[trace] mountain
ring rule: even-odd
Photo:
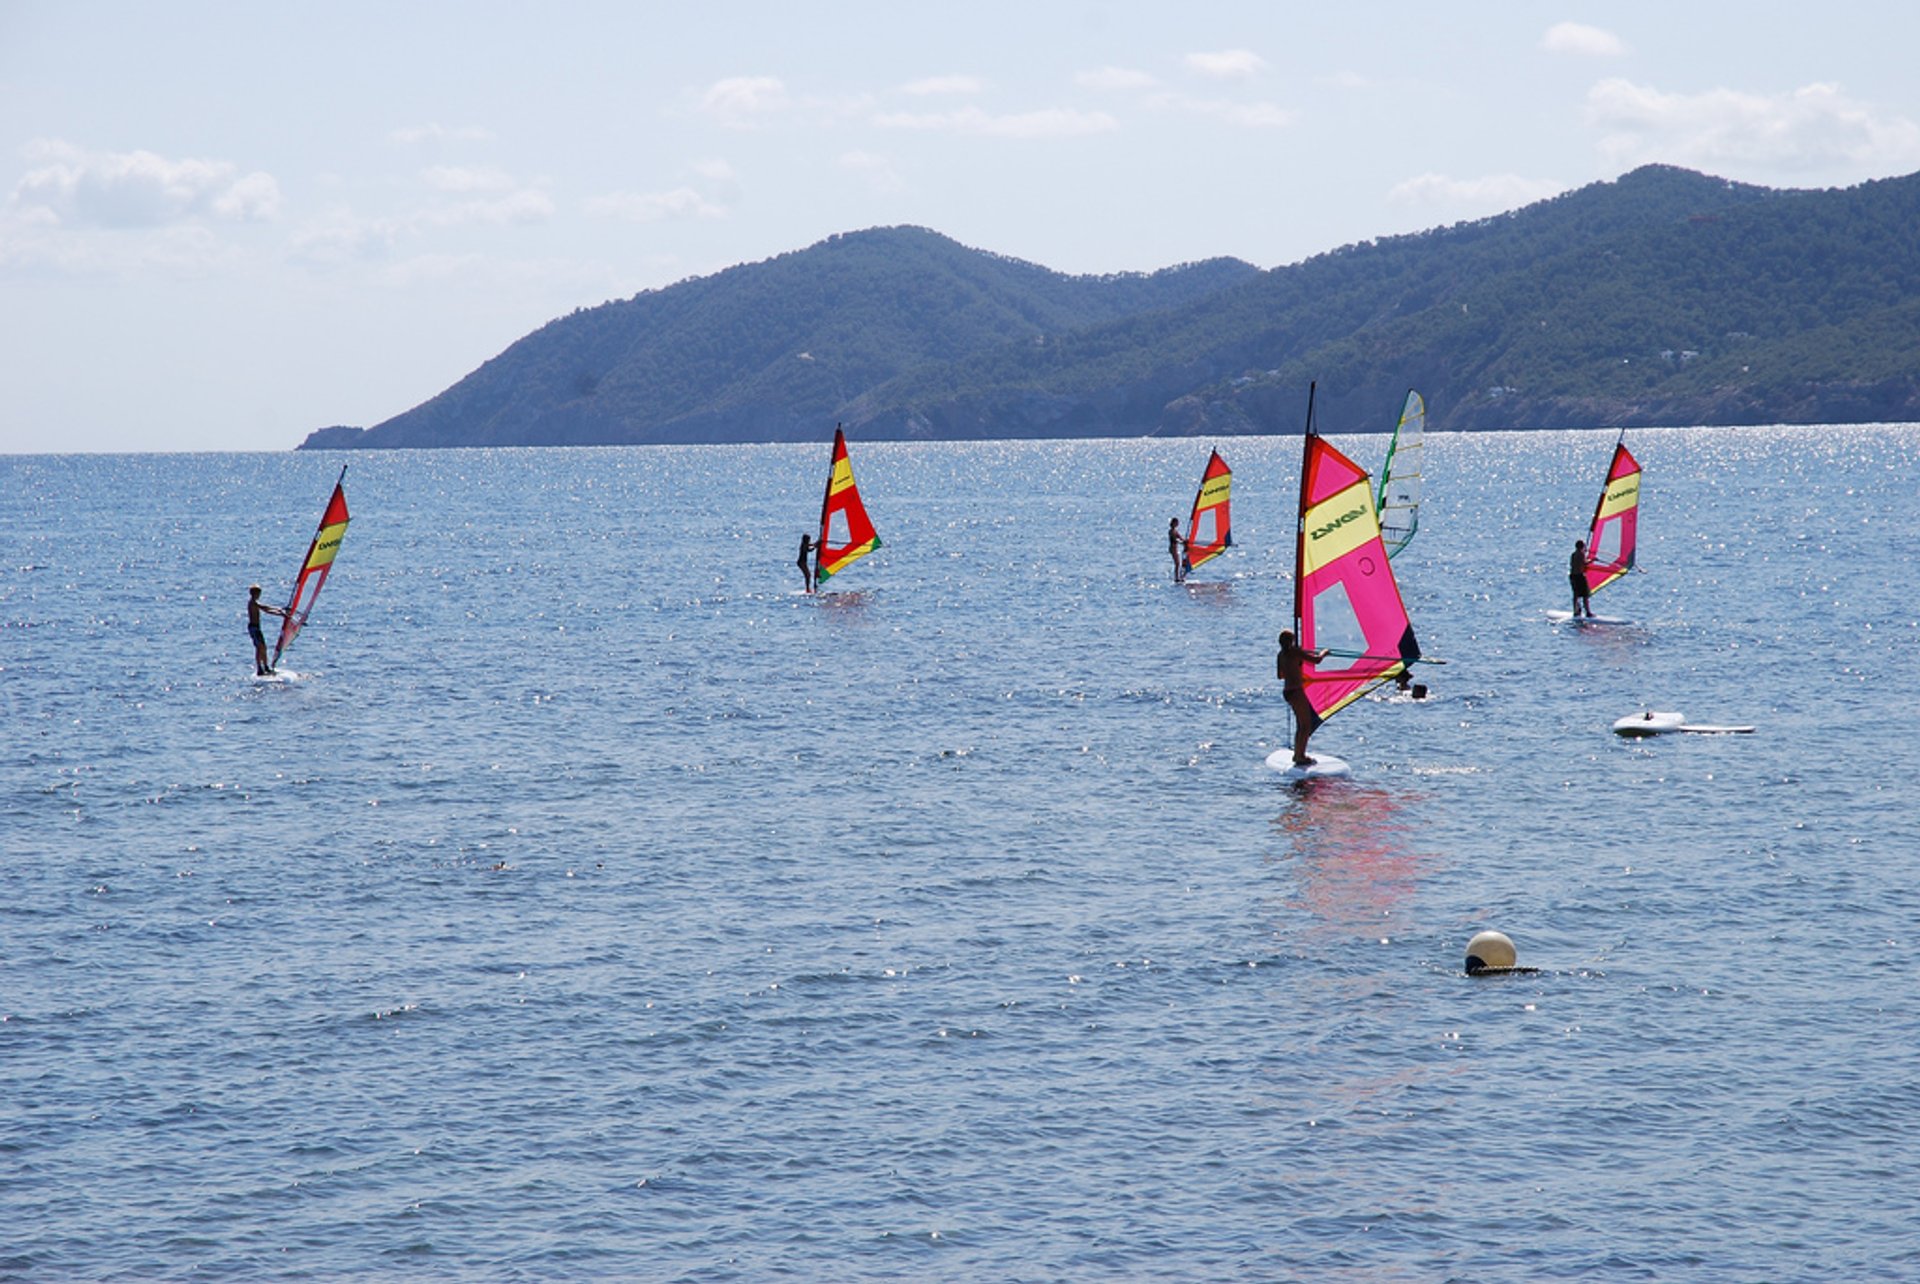
[[[435,398],[368,430],[320,429],[302,448],[817,439],[836,420],[869,439],[1253,433],[1298,430],[1308,379],[1320,381],[1325,430],[1387,428],[1407,386],[1424,392],[1433,429],[1920,420],[1920,175],[1820,191],[1766,189],[1654,165],[1498,217],[1350,246],[1268,272],[1225,258],[1150,273],[1078,278],[969,248],[917,227],[870,230],[560,318],[523,339]]]
[[[326,428],[306,444],[391,447],[814,440],[853,397],[910,369],[1021,337],[1084,329],[1138,314],[1182,306],[1259,274],[1252,265],[1224,258],[1145,274],[1069,277],[1016,259],[972,250],[924,228],[896,227],[839,235],[802,250],[586,310],[548,323],[428,402],[353,437]]]

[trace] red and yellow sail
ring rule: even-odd
[[[1321,722],[1379,683],[1399,675],[1421,654],[1391,568],[1367,474],[1313,430],[1310,408],[1303,463],[1294,604],[1297,640],[1308,652],[1328,648],[1327,658],[1303,665],[1306,697]]]
[[[823,501],[819,533],[815,547],[815,581],[822,583],[860,558],[881,547],[881,542],[862,502],[854,479],[843,431],[837,424],[829,474]]]
[[[1189,572],[1215,557],[1231,546],[1230,510],[1231,471],[1216,450],[1210,454],[1192,509],[1186,540],[1185,569]]]
[[[338,552],[350,519],[343,489],[345,466],[324,510],[316,533],[297,577],[272,657],[275,664],[305,624]]]
[[[1597,503],[1587,542],[1587,579],[1589,591],[1596,591],[1627,573],[1635,564],[1641,468],[1621,441],[1616,447],[1603,491]]]

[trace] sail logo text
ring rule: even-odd
[[[1363,516],[1366,510],[1362,507],[1352,509],[1311,532],[1311,538],[1317,540],[1331,533],[1348,522]]]
[[[1605,499],[1609,502],[1614,502],[1628,497],[1637,495],[1639,482],[1635,481],[1608,492]]]

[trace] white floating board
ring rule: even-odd
[[[1681,731],[1685,726],[1684,714],[1676,712],[1647,711],[1618,719],[1611,727],[1616,734],[1628,737],[1645,737]]]
[[[1685,724],[1679,728],[1680,732],[1699,734],[1750,734],[1756,732],[1756,727],[1752,725]]]
[[[1634,623],[1629,618],[1606,615],[1576,616],[1569,610],[1549,609],[1546,614],[1549,621],[1555,623],[1570,623],[1580,626],[1619,626]]]
[[[1323,753],[1311,755],[1315,761],[1304,767],[1293,764],[1291,747],[1283,747],[1269,755],[1265,761],[1267,766],[1280,774],[1282,778],[1291,781],[1301,781],[1313,779],[1347,778],[1351,776],[1351,767],[1344,760]]]

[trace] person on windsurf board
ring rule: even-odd
[[[1588,575],[1589,560],[1585,540],[1576,540],[1569,562],[1569,579],[1573,597],[1572,612],[1574,617],[1593,617],[1590,598],[1591,592]]]
[[[1306,753],[1308,740],[1321,721],[1308,699],[1305,688],[1304,664],[1324,661],[1330,653],[1326,648],[1310,652],[1300,646],[1290,629],[1278,634],[1279,649],[1276,658],[1276,675],[1283,683],[1283,694],[1293,713],[1295,728],[1292,760],[1295,766],[1303,767],[1312,765],[1316,761]]]
[[[802,573],[805,592],[812,593],[815,588],[812,565],[814,547],[811,535],[803,532],[800,541],[797,564]]]
[[[256,664],[256,676],[273,676],[275,671],[268,659],[261,619],[262,613],[283,617],[288,613],[283,609],[268,605],[260,601],[261,584],[250,585],[247,610],[248,618],[248,631],[254,648]]]
[[[1168,545],[1173,567],[1173,581],[1177,584],[1183,581],[1187,541],[1180,534],[1178,528],[1178,517],[1169,520],[1168,535]]]

